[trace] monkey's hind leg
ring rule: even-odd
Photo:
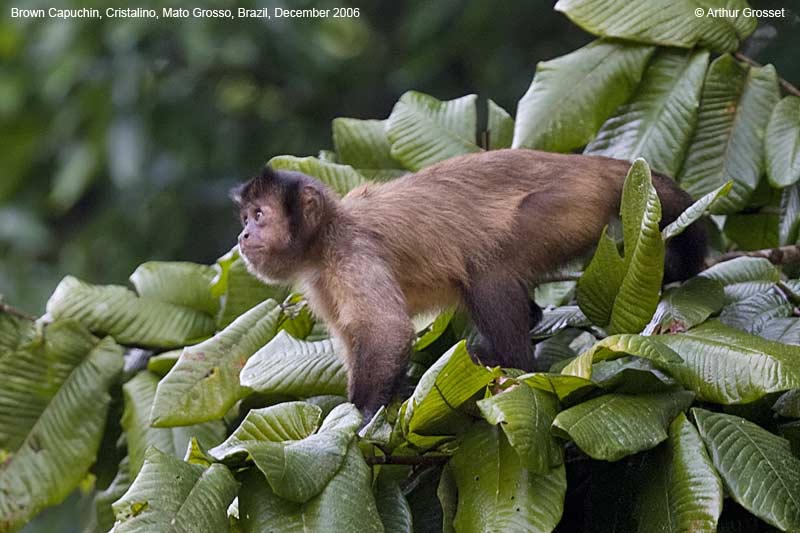
[[[475,326],[482,338],[479,342],[468,347],[469,352],[484,365],[511,367],[528,371],[533,369],[534,363],[533,349],[529,337],[531,322],[541,319],[541,311],[535,303],[530,302],[527,290],[524,284],[510,276],[493,273],[488,273],[475,278],[464,291],[464,301]]]

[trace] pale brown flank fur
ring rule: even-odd
[[[596,244],[602,229],[618,212],[622,185],[631,163],[610,158],[557,154],[526,150],[497,150],[457,157],[386,183],[374,183],[358,187],[341,199],[320,181],[296,172],[266,170],[234,191],[233,196],[248,218],[239,245],[252,271],[263,278],[301,282],[312,308],[344,343],[349,371],[349,398],[369,417],[390,397],[404,374],[414,335],[411,318],[414,313],[460,304],[466,307],[482,337],[469,352],[483,363],[533,369],[533,351],[527,332],[542,313],[528,298],[528,287],[546,274],[587,253]],[[706,242],[702,228],[694,225],[670,244],[665,277],[669,281],[687,278],[701,269]],[[662,226],[671,221],[692,201],[670,178],[653,175],[664,213]]]

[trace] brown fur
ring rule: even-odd
[[[344,342],[350,373],[350,399],[370,415],[385,401],[405,369],[414,333],[410,317],[418,312],[464,303],[487,342],[471,351],[484,362],[531,367],[527,287],[546,274],[587,253],[595,245],[604,225],[618,213],[622,185],[630,163],[601,157],[557,154],[526,150],[497,150],[457,157],[386,183],[362,185],[341,199],[318,181],[298,173],[270,172],[243,185],[234,195],[245,212],[260,204],[264,213],[257,224],[250,220],[239,239],[242,252],[254,273],[266,278],[286,279],[302,283],[313,309]],[[654,174],[654,183],[664,206],[664,225],[676,217],[692,200],[668,178]],[[678,260],[676,277],[687,277],[699,270],[701,263],[694,252],[687,260]],[[689,237],[703,241],[701,229]]]

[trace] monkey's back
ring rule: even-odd
[[[471,276],[484,270],[501,268],[518,277],[532,279],[560,266],[594,245],[602,228],[618,210],[621,186],[629,166],[626,162],[604,158],[509,149],[477,153],[454,158],[386,183],[371,184],[355,189],[342,202],[358,223],[361,232],[378,240],[390,264],[404,266],[395,273],[406,292],[442,290],[443,285],[455,290],[469,282]]]

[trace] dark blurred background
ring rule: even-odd
[[[34,20],[10,18],[10,7],[107,7],[117,5],[113,0],[106,4],[90,2],[0,2],[0,291],[5,301],[34,314],[42,314],[45,300],[67,272],[95,283],[123,283],[138,264],[147,260],[186,260],[210,263],[233,246],[238,229],[226,190],[277,154],[312,155],[331,146],[330,122],[334,117],[385,118],[401,93],[413,88],[446,100],[472,92],[496,101],[511,113],[532,79],[536,62],[567,53],[593,39],[553,9],[553,1],[367,1],[199,2],[206,7],[359,7],[361,15],[358,19],[209,20],[173,19]],[[793,12],[786,18],[766,21],[744,49],[757,60],[775,64],[780,75],[796,85],[800,82],[800,4],[797,0],[753,1],[753,8],[785,7]],[[199,4],[152,2],[145,7],[194,7]]]

